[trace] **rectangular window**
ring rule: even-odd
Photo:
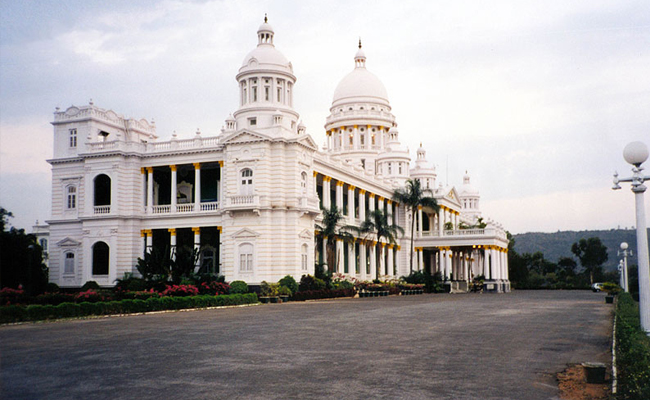
[[[265,101],[269,101],[270,99],[270,87],[266,86],[265,87]]]
[[[252,89],[252,102],[257,102],[257,86],[253,86]]]
[[[249,125],[252,126],[256,126],[256,118],[250,118],[249,121]]]
[[[70,129],[69,132],[69,142],[70,148],[76,148],[77,146],[77,129]]]
[[[64,270],[64,274],[68,275],[74,273],[74,264],[75,258],[74,253],[69,252],[65,254]]]
[[[307,270],[307,256],[306,254],[302,254],[302,263],[301,261],[302,270],[305,271]]]

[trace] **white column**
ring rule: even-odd
[[[323,176],[323,207],[328,210],[330,209],[331,205],[331,189],[330,184],[331,178],[326,176]]]
[[[148,167],[146,168],[147,172],[147,213],[150,214],[153,212],[153,206],[154,202],[153,195],[153,169],[152,167]]]
[[[359,130],[357,125],[354,125],[353,132],[353,148],[355,149],[359,149],[360,147],[360,143]]]
[[[373,212],[375,209],[375,194],[371,193],[369,196],[369,213]]]
[[[385,247],[383,243],[381,243],[380,245],[379,243],[380,259],[379,272],[379,276],[386,275],[385,270],[386,272],[385,265]]]
[[[376,277],[377,266],[376,263],[376,256],[377,246],[371,242],[370,253],[370,275],[369,280],[374,280]]]
[[[355,248],[355,244],[353,241],[352,243],[348,243],[348,272],[349,276],[354,277],[356,276],[356,265]]]
[[[223,207],[223,190],[222,183],[224,175],[224,161],[219,161],[220,168],[219,170],[219,174],[220,178],[217,181],[218,192],[217,195],[218,207]],[[197,211],[201,211],[199,210],[194,210]],[[222,253],[220,250],[220,254]]]
[[[445,264],[445,251],[443,248],[439,248],[438,259],[438,267],[441,274],[441,277],[444,281],[446,277]]]
[[[358,198],[359,204],[359,218],[362,222],[366,219],[365,200],[365,195],[366,191],[360,188],[359,193],[359,200]]]
[[[335,264],[332,268],[331,271],[336,272],[343,273],[344,264],[343,253],[343,241],[337,238],[336,241],[336,254],[335,261],[334,259]]]
[[[441,208],[440,208],[437,214],[438,226],[438,231],[440,237],[441,235],[441,238],[443,234],[444,216],[444,210]]]
[[[196,211],[200,211],[201,193],[201,176],[200,163],[194,163],[195,171],[195,195],[194,193],[195,199],[195,209]]]
[[[323,237],[322,242],[323,261],[327,266],[328,270],[331,271],[331,267],[333,266],[328,265],[327,251],[327,238],[325,237]]]
[[[390,199],[386,199],[387,209],[387,214],[388,216],[387,221],[389,225],[395,224],[394,223],[394,218],[393,211],[392,202]]]
[[[386,246],[385,251],[387,251],[388,256],[387,275],[391,277],[394,276],[394,260],[393,247],[391,246]]]
[[[371,125],[367,125],[366,129],[365,142],[365,149],[367,150],[371,150],[372,140],[372,138]]]
[[[176,259],[176,230],[177,229],[173,228],[168,229],[168,230],[170,234],[170,245],[171,259],[174,260]]]
[[[348,216],[350,223],[353,223],[355,219],[355,186],[349,185],[348,186]]]
[[[341,181],[337,181],[336,192],[336,205],[341,212],[342,214],[343,210],[343,182]]]
[[[175,165],[170,165],[171,173],[171,212],[175,214],[177,207],[177,166]]]
[[[421,206],[418,206],[418,235],[416,236],[421,237],[422,237],[423,227],[423,223],[422,219],[423,215],[422,208]]]
[[[423,248],[418,248],[418,269],[419,271],[423,271],[424,269],[424,257]]]
[[[493,271],[494,274],[493,279],[499,280],[501,279],[500,272],[500,261],[498,255],[498,253],[496,249],[492,249],[491,251],[491,255]]]
[[[366,246],[362,241],[359,246],[360,256],[359,254],[360,267],[359,265],[360,279],[361,281],[365,281],[367,278],[367,274],[366,269],[367,261]]]
[[[490,280],[491,278],[490,270],[489,265],[489,255],[488,250],[486,246],[484,246],[483,249],[483,274],[486,280]]]
[[[200,245],[201,241],[200,232],[200,227],[193,227],[192,230],[194,234],[194,249],[197,254],[200,252]],[[197,257],[196,260],[195,269],[195,273],[200,267],[200,257]]]
[[[464,253],[463,255],[464,263],[463,274],[463,278],[465,281],[469,281],[470,274],[469,273],[470,265],[469,267],[470,262],[469,258],[470,258],[469,254]]]

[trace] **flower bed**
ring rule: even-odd
[[[217,296],[205,295],[182,297],[151,297],[145,300],[137,299],[126,299],[118,301],[92,302],[84,302],[78,303],[66,302],[56,305],[49,305],[33,304],[28,306],[12,305],[0,307],[0,323],[5,323],[79,317],[97,315],[126,314],[153,311],[174,310],[257,303],[258,299],[255,293],[244,294],[222,295]]]

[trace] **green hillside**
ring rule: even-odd
[[[553,262],[557,262],[560,257],[571,257],[575,258],[571,252],[571,245],[583,238],[595,237],[599,237],[601,241],[608,249],[608,260],[604,265],[605,269],[615,269],[618,265],[620,258],[617,253],[621,242],[627,242],[636,255],[636,231],[632,229],[612,229],[610,230],[582,231],[559,231],[555,233],[527,233],[514,235],[515,243],[514,249],[519,253],[533,253],[539,251],[543,253],[546,259]],[[630,264],[636,264],[636,256],[628,260]]]

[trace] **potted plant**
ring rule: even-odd
[[[282,302],[288,302],[289,298],[292,294],[291,289],[285,286],[279,286],[277,291],[280,298]]]
[[[606,303],[610,303],[609,304],[613,303],[614,296],[618,294],[621,290],[620,286],[614,283],[610,282],[606,282],[601,285],[601,289],[607,292],[606,301]]]
[[[275,283],[270,284],[266,281],[262,281],[260,288],[260,301],[263,303],[277,303],[279,300],[278,296],[279,284]]]

